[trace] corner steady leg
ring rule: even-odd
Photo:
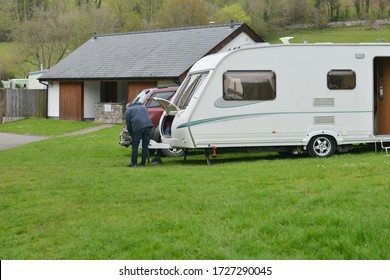
[[[206,156],[207,165],[211,166],[209,165],[211,165],[211,160],[210,162],[209,155],[210,155],[209,150],[205,148],[204,150],[205,158]]]

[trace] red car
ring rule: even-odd
[[[133,102],[138,102],[143,103],[146,107],[148,111],[152,121],[154,128],[158,127],[161,115],[164,111],[163,107],[157,102],[151,99],[154,97],[162,98],[168,100],[170,100],[177,90],[179,86],[172,86],[168,87],[162,87],[146,89],[142,90],[135,98]]]
[[[151,139],[157,142],[161,142],[161,139],[158,127],[161,116],[164,111],[163,107],[157,102],[151,99],[153,97],[157,97],[165,99],[170,100],[176,92],[179,86],[170,86],[168,87],[162,87],[146,89],[142,90],[135,98],[133,102],[138,102],[143,103],[146,107],[148,111],[151,118],[153,124],[152,135]],[[166,156],[180,156],[184,155],[184,151],[181,149],[163,149],[159,152]],[[129,144],[126,145],[121,143],[124,146],[128,146]]]

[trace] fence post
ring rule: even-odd
[[[3,122],[3,117],[5,114],[5,93],[4,89],[0,89],[0,124],[4,123]]]

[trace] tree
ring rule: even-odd
[[[361,17],[361,0],[354,0],[354,4],[356,12],[357,18],[360,19]]]
[[[379,0],[378,6],[379,14],[379,18],[382,19],[384,18],[384,16],[386,5],[386,1],[388,0]]]
[[[326,27],[329,21],[329,18],[327,10],[326,3],[323,1],[317,1],[317,3],[314,7],[312,11],[312,17],[311,15],[312,22],[315,26],[316,28],[321,29]]]
[[[165,4],[162,8],[158,13],[157,20],[157,26],[160,28],[172,28],[194,26],[205,25],[209,23],[209,18],[207,17],[206,2],[203,0],[167,0]]]
[[[289,23],[291,24],[295,24],[299,22],[304,22],[307,15],[308,9],[308,4],[307,0],[290,0],[288,1],[287,2],[287,6],[289,18]]]
[[[31,19],[36,12],[43,9],[46,9],[48,5],[48,1],[46,0],[13,0],[13,15],[15,19],[19,22],[22,22]]]
[[[3,41],[9,41],[12,28],[13,24],[12,11],[12,4],[10,1],[4,0],[0,0],[0,42]]]
[[[107,2],[107,9],[109,9],[116,20],[117,31],[123,32],[128,31],[137,31],[145,29],[146,23],[146,19],[144,23],[141,14],[141,10],[143,7],[141,1],[137,0],[111,0]]]
[[[49,68],[57,63],[68,54],[93,35],[94,32],[101,33],[107,33],[112,32],[114,24],[112,17],[105,9],[98,9],[94,8],[70,10],[65,12],[56,8],[56,6],[51,6],[48,10],[37,12],[34,17],[19,24],[15,29],[13,35],[15,40],[19,42],[21,47],[21,55],[24,55],[25,61],[34,65],[39,69],[43,63],[44,68]]]
[[[270,29],[272,29],[280,27],[285,25],[288,21],[288,12],[286,6],[283,1],[284,0],[263,0],[262,15],[262,19]]]
[[[166,0],[106,0],[102,3],[102,7],[106,7],[107,9],[111,10],[113,17],[117,19],[118,29],[122,31],[133,31],[149,29],[156,29],[156,20],[158,11],[161,9]]]
[[[251,24],[251,20],[250,18],[243,9],[240,4],[234,4],[232,5],[226,6],[217,12],[216,19],[218,23],[226,23],[231,21],[244,22],[248,24],[249,25]]]
[[[339,0],[328,0],[329,10],[330,19],[333,21],[337,21],[339,18],[340,14],[340,10],[341,4],[340,6]]]
[[[6,80],[14,78],[17,66],[17,61],[12,57],[8,57],[0,56],[0,80]]]
[[[86,6],[92,5],[97,8],[99,9],[101,7],[102,1],[103,0],[76,0],[76,5],[80,7],[84,5],[88,5]]]
[[[371,5],[371,1],[369,0],[365,0],[365,15],[367,19],[369,16]]]

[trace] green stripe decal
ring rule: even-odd
[[[266,113],[247,114],[233,115],[225,116],[203,119],[184,123],[179,125],[177,128],[185,128],[187,127],[199,125],[207,123],[216,122],[226,121],[232,119],[246,118],[250,118],[259,116],[274,115],[300,114],[313,114],[311,115],[318,114],[335,114],[333,115],[341,114],[345,114],[368,113],[372,113],[372,111],[344,111],[336,112],[332,111],[334,112],[288,112]]]
[[[253,117],[257,116],[264,115],[266,114],[244,114],[242,115],[235,115],[218,117],[200,120],[194,121],[188,123],[184,123],[178,126],[177,128],[185,128],[190,126],[194,126],[207,123],[213,122],[226,121],[224,120],[243,118]]]

